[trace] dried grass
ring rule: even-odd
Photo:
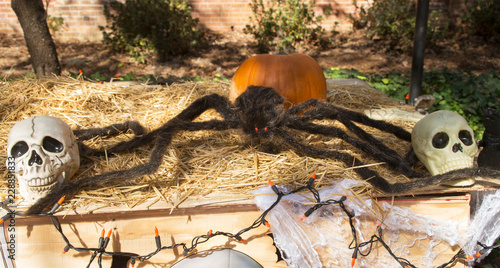
[[[184,132],[176,136],[164,156],[163,163],[155,174],[148,175],[131,182],[99,189],[86,190],[81,192],[66,203],[67,207],[77,208],[91,206],[95,209],[110,206],[125,206],[132,208],[146,202],[151,205],[160,200],[167,202],[173,209],[186,200],[205,202],[228,199],[232,200],[252,198],[252,191],[267,184],[269,178],[276,184],[295,187],[304,185],[312,173],[319,174],[318,187],[329,185],[329,180],[357,177],[352,167],[346,167],[338,161],[302,157],[288,150],[276,155],[261,152],[247,145],[244,135],[238,130],[216,132],[212,131]],[[6,162],[6,146],[8,133],[15,123],[25,118],[36,115],[48,115],[60,118],[74,129],[101,127],[134,119],[151,130],[160,126],[176,115],[194,100],[208,94],[215,93],[227,96],[229,87],[226,83],[210,82],[182,83],[168,86],[114,83],[99,84],[70,78],[54,78],[45,81],[29,80],[0,83],[1,98],[0,103],[0,138],[1,164]],[[358,85],[329,83],[329,102],[355,109],[390,107],[401,107],[398,103],[365,84]],[[148,161],[150,147],[138,149],[130,153],[100,158],[84,159],[78,173],[71,179],[75,180],[112,170],[125,169]],[[375,166],[371,167],[392,180],[401,180],[402,176],[386,169],[384,165],[362,155],[359,150],[337,139],[332,140],[296,131],[295,135],[304,142],[350,153]],[[391,135],[364,128],[403,155],[410,145],[401,141]],[[126,134],[107,140],[96,138],[86,143],[93,148],[105,148],[130,137]],[[0,196],[6,196],[8,187],[6,179],[0,182]],[[217,117],[216,112],[206,111],[199,120]],[[2,177],[7,178],[7,169],[2,165],[0,172]],[[370,192],[372,187],[367,186],[357,190],[364,193]],[[410,122],[403,127],[411,128]]]

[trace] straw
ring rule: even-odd
[[[213,131],[183,132],[175,137],[165,153],[162,164],[156,173],[119,185],[111,185],[102,189],[89,189],[74,196],[65,206],[85,207],[91,205],[96,208],[108,206],[124,206],[132,208],[149,200],[155,202],[161,200],[176,207],[187,200],[202,200],[207,203],[212,199],[252,198],[252,191],[266,185],[269,178],[276,184],[292,187],[306,184],[311,174],[321,174],[324,178],[315,183],[318,188],[327,186],[334,180],[349,178],[357,179],[356,173],[338,161],[300,156],[286,148],[280,154],[270,154],[259,151],[249,145],[241,130],[224,131]],[[213,82],[195,82],[161,85],[106,83],[101,84],[72,78],[59,77],[41,81],[33,79],[0,83],[2,97],[0,101],[0,152],[0,162],[5,164],[7,136],[13,125],[22,119],[37,115],[47,115],[60,118],[73,129],[98,128],[135,119],[149,130],[157,128],[175,116],[194,100],[212,93],[228,96],[229,84]],[[360,111],[377,107],[399,107],[398,102],[390,99],[367,85],[335,85],[330,91],[328,102]],[[82,158],[81,167],[72,180],[77,180],[108,171],[125,169],[149,161],[150,146],[127,153],[99,158]],[[359,150],[340,140],[293,131],[297,139],[309,145],[347,152],[361,159],[388,179],[401,179],[400,175],[389,170],[385,166],[366,156]],[[364,128],[403,156],[409,148],[409,144],[380,131]],[[106,149],[121,141],[130,139],[131,133],[112,138],[95,138],[85,142],[89,147]],[[201,121],[221,117],[213,110],[203,113],[197,121]],[[6,180],[0,180],[0,197],[7,197],[8,185]],[[0,174],[7,179],[7,168],[2,165]],[[321,123],[343,127],[340,123],[326,121]],[[371,193],[370,185],[366,184],[367,189],[359,192]],[[411,128],[411,124],[403,124],[407,129]]]

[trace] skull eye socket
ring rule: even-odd
[[[49,136],[48,136],[43,139],[42,144],[43,149],[49,152],[56,153],[62,152],[64,148],[64,146],[62,143],[55,139]]]
[[[435,134],[433,138],[432,139],[432,144],[434,148],[441,149],[445,148],[448,145],[449,141],[449,136],[444,132],[440,132],[436,134]]]
[[[20,157],[29,151],[29,147],[26,142],[22,141],[18,141],[12,148],[11,151],[11,156],[15,158]]]
[[[466,130],[461,130],[459,133],[459,139],[467,146],[469,146],[473,144],[473,141],[472,136],[470,132]]]

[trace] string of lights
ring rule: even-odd
[[[65,198],[61,198],[58,203],[56,203],[49,213],[42,215],[50,217],[52,224],[62,237],[66,244],[63,254],[70,250],[74,250],[78,252],[93,252],[87,267],[89,267],[95,259],[97,257],[99,267],[102,267],[101,262],[103,256],[116,256],[127,257],[130,261],[131,266],[134,267],[137,260],[138,261],[142,262],[151,258],[155,255],[164,250],[169,250],[180,247],[183,247],[183,256],[187,256],[200,244],[204,243],[217,236],[223,236],[235,239],[240,242],[246,242],[242,237],[243,234],[253,229],[257,228],[263,224],[269,227],[269,223],[265,220],[265,216],[274,206],[271,207],[267,210],[250,226],[241,230],[234,234],[226,232],[208,230],[207,234],[200,235],[193,238],[189,247],[186,243],[180,243],[169,246],[162,246],[161,239],[157,227],[155,227],[155,236],[156,250],[146,255],[141,255],[133,253],[115,252],[109,252],[105,250],[109,242],[112,230],[109,231],[106,237],[104,237],[106,231],[103,229],[98,241],[98,248],[82,248],[73,246],[64,233],[58,218],[54,214]],[[274,204],[280,203],[279,201]]]
[[[409,260],[396,256],[383,239],[383,230],[381,224],[377,224],[377,232],[367,241],[359,242],[356,229],[353,221],[355,216],[353,212],[349,211],[345,205],[346,196],[342,196],[337,200],[331,199],[322,201],[318,192],[313,186],[315,177],[314,173],[306,185],[286,193],[281,190],[269,180],[268,182],[277,197],[273,204],[258,217],[249,227],[245,228],[234,234],[226,232],[216,231],[209,230],[206,234],[200,235],[193,238],[190,245],[183,243],[179,243],[168,246],[162,246],[161,239],[157,227],[155,227],[155,237],[156,250],[145,255],[140,255],[135,253],[115,252],[110,252],[106,251],[113,230],[108,231],[107,236],[104,228],[102,231],[95,248],[74,247],[64,233],[58,217],[54,215],[64,200],[64,197],[59,200],[48,213],[39,215],[49,217],[56,230],[57,230],[66,244],[63,251],[63,255],[70,250],[74,250],[78,252],[92,252],[87,268],[89,267],[97,257],[98,266],[102,268],[102,256],[120,256],[129,259],[132,267],[134,267],[137,261],[144,262],[164,250],[171,250],[177,248],[183,248],[183,256],[187,256],[199,245],[208,241],[217,236],[223,236],[234,239],[240,242],[246,242],[241,236],[251,230],[259,227],[263,225],[270,227],[269,223],[266,219],[267,214],[279,204],[284,196],[298,193],[307,190],[312,194],[315,200],[315,204],[305,212],[300,221],[302,221],[323,206],[334,205],[338,205],[348,217],[352,235],[352,240],[349,245],[349,249],[353,250],[351,267],[355,266],[358,255],[367,256],[372,252],[373,245],[378,242],[386,249],[389,255],[393,258],[404,268],[417,268]],[[464,251],[461,250],[449,261],[437,267],[443,268],[454,263],[458,259],[464,259],[470,261],[474,261],[482,255],[489,251],[500,247],[500,244],[489,246],[477,242],[482,248],[476,255],[472,256],[465,255]],[[0,219],[0,224],[11,216],[15,211],[5,208],[9,213]]]

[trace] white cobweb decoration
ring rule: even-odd
[[[484,249],[476,243],[479,242],[487,246],[491,246],[500,235],[500,189],[495,192],[484,197],[481,204],[469,226],[464,246],[463,247],[466,255],[473,256]],[[480,260],[489,254],[490,250],[481,253]]]
[[[490,246],[500,234],[500,190],[485,201],[476,216],[476,220],[469,225],[468,221],[445,221],[414,213],[408,209],[394,206],[386,202],[381,203],[383,210],[387,212],[381,219],[372,209],[372,201],[368,199],[347,198],[344,203],[348,211],[353,212],[355,216],[353,219],[359,242],[368,241],[372,235],[377,233],[377,224],[381,224],[383,232],[383,239],[391,249],[395,256],[406,259],[417,267],[435,267],[442,264],[437,262],[438,256],[448,250],[447,261],[454,256],[449,251],[450,246],[456,251],[462,247],[468,255],[480,250],[475,242],[479,241]],[[337,204],[325,206],[317,210],[304,220],[299,221],[305,211],[311,207],[314,200],[309,192],[305,191],[301,193],[284,196],[281,202],[269,212],[266,219],[269,221],[276,245],[289,267],[311,268],[330,267],[351,267],[353,249],[348,249],[353,238],[349,222],[349,218]],[[366,256],[358,254],[355,267],[401,267],[401,264],[396,261],[379,242],[375,242],[370,254]],[[319,193],[322,201],[330,199],[339,200],[341,196],[354,196],[348,189],[361,182],[354,180],[346,179],[340,182],[332,182],[333,186],[320,190]],[[275,202],[276,196],[270,186],[256,190],[255,201],[260,210],[264,211]],[[360,248],[361,253],[368,253],[369,247]],[[280,188],[284,193],[289,190]]]

